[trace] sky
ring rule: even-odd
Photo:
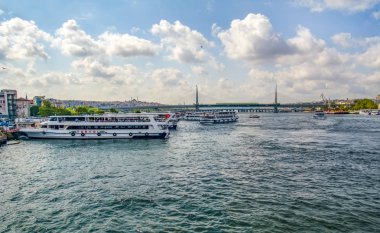
[[[155,0],[64,0],[0,0],[0,89],[17,89],[19,97],[43,95],[49,98],[111,101],[136,99],[167,104],[191,104],[195,102],[195,84],[199,88],[200,103],[254,102],[259,103],[273,103],[276,83],[280,103],[319,101],[322,93],[330,99],[375,98],[380,92],[380,0]]]

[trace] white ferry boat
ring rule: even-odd
[[[171,129],[177,129],[178,118],[177,117],[175,113],[145,113],[148,114],[153,114],[156,120],[157,121],[161,123],[163,122],[168,125],[168,128]]]
[[[39,128],[28,128],[20,129],[20,135],[28,138],[49,139],[121,139],[144,138],[168,138],[169,134],[168,125],[168,121],[171,115],[168,117],[163,117],[158,114],[152,114],[137,113],[133,114],[121,114],[99,115],[67,116],[52,116],[46,121],[41,123]]]
[[[200,121],[200,120],[205,114],[205,112],[189,112],[185,113],[185,114],[183,118],[183,120],[190,121]]]
[[[315,111],[315,114],[313,116],[314,119],[323,119],[321,120],[326,119],[326,117],[323,111]]]
[[[238,116],[235,111],[217,111],[213,112],[208,112],[204,114],[200,120],[200,123],[205,124],[212,124],[223,123],[236,122],[239,117]]]

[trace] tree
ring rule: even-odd
[[[352,109],[354,110],[367,109],[377,109],[377,106],[375,102],[369,99],[360,99],[362,100],[357,100],[356,99],[355,104]]]
[[[89,107],[83,106],[79,106],[75,108],[76,112],[78,115],[89,114]]]
[[[104,111],[100,109],[96,109],[95,114],[104,114],[105,112]]]
[[[50,102],[51,101],[45,100],[44,100],[42,105],[43,106],[39,107],[39,111],[38,114],[43,117],[45,117],[50,116],[55,114],[55,111],[52,106]]]
[[[37,116],[39,112],[39,107],[37,106],[31,106],[30,109],[30,116]]]
[[[45,106],[41,106],[39,109],[39,113],[38,114],[43,117],[45,117],[49,116],[54,115],[55,112],[54,111],[52,108],[49,108]]]
[[[55,108],[55,115],[73,115],[70,113],[72,112],[67,109],[62,107],[63,108]]]
[[[116,108],[111,108],[110,111],[112,113],[118,113],[118,110],[114,109]]]
[[[44,100],[42,104],[43,107],[50,108],[52,107],[51,102],[47,100]]]

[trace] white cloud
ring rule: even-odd
[[[294,0],[295,4],[305,7],[309,8],[313,12],[321,12],[327,10],[334,10],[345,11],[350,13],[354,13],[361,12],[371,9],[380,2],[380,0]]]
[[[259,14],[248,14],[245,19],[242,20],[236,19],[232,21],[229,29],[225,31],[220,32],[218,36],[224,45],[224,49],[228,56],[235,59],[257,60],[270,59],[280,55],[284,55],[291,52],[289,47],[283,39],[274,31],[270,22],[266,16]]]
[[[345,48],[367,48],[373,46],[374,46],[380,43],[380,37],[378,36],[362,38],[353,38],[351,34],[352,33],[340,33],[335,35],[331,38],[334,43]]]
[[[84,78],[86,78],[89,80],[95,80],[99,81],[103,80],[108,82],[112,82],[112,81],[120,83],[121,82],[127,82],[137,78],[137,68],[134,66],[129,64],[121,66],[111,65],[103,61],[90,58],[75,60],[72,64],[73,68],[78,72],[82,74]]]
[[[48,55],[45,51],[44,43],[51,41],[51,36],[47,33],[39,29],[36,25],[34,21],[29,21],[23,20],[19,18],[14,18],[0,23],[0,59],[7,59],[16,60],[29,59],[39,57],[44,59],[48,59]]]
[[[61,28],[56,31],[56,37],[53,42],[53,46],[61,49],[62,53],[65,55],[79,57],[86,57],[101,54],[102,50],[98,42],[89,35],[84,32],[77,24],[75,20],[69,20],[63,24]]]
[[[304,27],[300,26],[299,26],[297,30],[297,36],[288,40],[287,41],[288,47],[293,48],[292,51],[295,54],[314,54],[319,52],[323,50],[325,46],[325,42],[321,39],[316,38],[310,31],[310,30]]]
[[[233,59],[237,59],[254,62],[277,61],[289,63],[295,60],[305,59],[305,56],[314,56],[325,48],[325,42],[321,39],[319,39],[312,34],[309,29],[298,25],[296,36],[287,40],[283,38],[277,33],[274,30],[269,20],[266,16],[259,14],[248,14],[245,19],[241,20],[236,19],[232,21],[229,29],[221,32],[218,35],[224,46],[224,50],[229,57]]]
[[[374,19],[379,20],[380,18],[380,11],[375,11],[377,12],[373,12],[372,15],[374,18]]]
[[[199,76],[205,76],[209,75],[209,73],[204,67],[200,66],[192,66],[191,69],[193,73]]]
[[[152,74],[152,78],[157,82],[158,86],[167,87],[175,87],[179,85],[183,79],[184,78],[183,74],[179,70],[172,68],[163,68],[165,69],[161,69],[155,70]]]
[[[380,68],[380,55],[379,57],[380,49],[380,43],[373,45],[368,47],[364,52],[356,56],[355,57],[359,63],[363,65],[364,66],[377,69],[379,70]]]
[[[353,42],[352,38],[351,33],[340,33],[335,35],[331,38],[334,43],[343,47],[347,47],[346,48],[353,46]]]
[[[211,31],[213,36],[217,37],[217,35],[220,34],[218,33],[222,31],[222,28],[218,26],[217,25],[215,22],[213,25],[212,23]]]
[[[100,44],[105,50],[107,55],[111,56],[116,55],[116,56],[127,57],[141,55],[147,56],[151,56],[155,55],[159,48],[159,46],[155,45],[150,41],[126,34],[119,34],[106,32],[99,36]]]
[[[59,48],[64,55],[72,56],[81,58],[90,57],[103,57],[106,55],[110,57],[113,56],[128,57],[145,55],[144,56],[154,56],[160,47],[150,41],[126,34],[113,33],[108,31],[102,34],[96,39],[89,35],[78,26],[75,20],[68,20],[57,30],[55,39],[53,42],[53,46]]]
[[[169,53],[169,59],[177,61],[183,63],[201,63],[206,62],[209,57],[206,51],[207,47],[212,47],[215,45],[206,39],[202,34],[194,30],[192,30],[188,27],[177,21],[173,24],[165,20],[161,20],[159,24],[154,24],[151,29],[151,32],[155,35],[160,37],[162,45],[168,49]]]

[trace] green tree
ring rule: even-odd
[[[114,109],[116,108],[111,108],[110,111],[112,113],[118,113],[118,110]]]
[[[100,109],[96,109],[95,114],[103,114],[106,112]]]
[[[55,115],[73,115],[70,113],[72,112],[67,109],[68,108],[63,108],[64,107],[60,108],[54,108],[55,112]]]
[[[55,110],[52,106],[50,102],[51,101],[45,100],[44,100],[42,105],[43,106],[39,107],[39,112],[37,113],[41,116],[44,117],[50,116],[55,114]]]
[[[54,115],[55,112],[54,111],[52,108],[44,107],[46,106],[42,106],[39,108],[39,112],[38,114],[43,117],[45,117],[49,116]]]
[[[43,107],[50,108],[52,107],[51,102],[47,100],[44,100],[42,104]]]
[[[79,106],[75,108],[76,112],[78,115],[89,114],[89,107],[85,106]]]
[[[375,102],[369,99],[360,99],[362,100],[357,100],[356,99],[355,104],[352,108],[353,110],[368,109],[377,109],[377,106]]]
[[[30,115],[33,116],[37,116],[39,112],[39,107],[37,106],[31,106],[30,109]]]

